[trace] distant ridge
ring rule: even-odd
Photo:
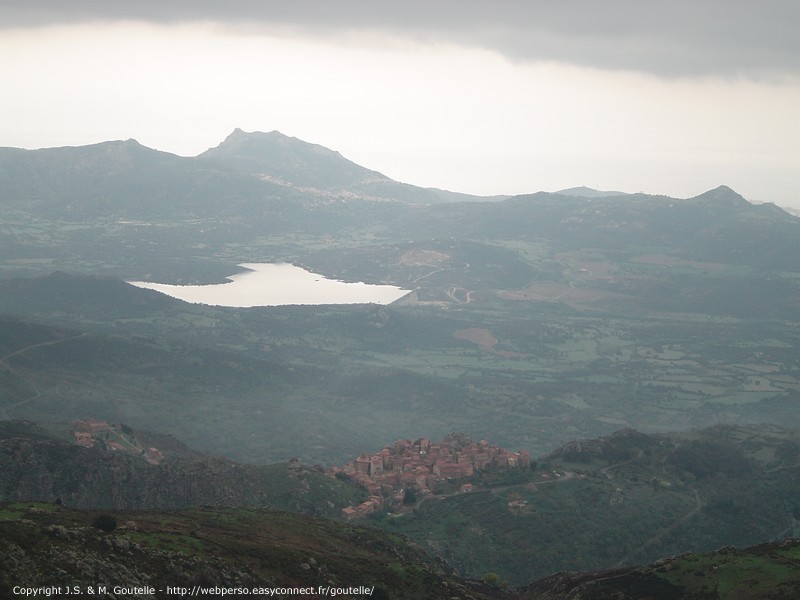
[[[554,194],[568,196],[584,198],[598,198],[618,196],[629,195],[629,193],[617,191],[603,191],[584,186],[579,186],[577,187],[568,188],[553,192]]]

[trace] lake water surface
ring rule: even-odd
[[[238,265],[248,270],[228,277],[229,282],[210,285],[176,285],[134,281],[128,282],[134,286],[155,290],[186,302],[229,307],[342,304],[389,304],[408,294],[409,290],[389,285],[373,285],[362,283],[349,283],[329,279],[288,263],[246,263]]]

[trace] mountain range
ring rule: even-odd
[[[127,556],[136,582],[208,582],[350,583],[334,549],[362,558],[362,581],[377,581],[383,597],[418,597],[424,587],[432,597],[512,598],[615,597],[746,597],[745,566],[753,572],[750,589],[788,598],[797,586],[797,545],[780,539],[797,533],[797,431],[800,421],[800,219],[771,204],[755,205],[724,185],[687,199],[576,188],[506,197],[482,198],[395,182],[328,149],[279,134],[235,131],[217,147],[190,159],[146,148],[132,140],[44,150],[0,149],[0,405],[2,448],[0,534],[4,563],[13,565],[0,590],[27,569],[41,582],[57,585],[45,566],[50,562],[83,583],[99,568],[118,575]],[[472,482],[479,490],[420,502],[399,516],[382,511],[367,523],[332,522],[342,507],[363,501],[364,491],[321,472],[399,439],[441,439],[451,431],[540,457],[528,472],[484,473]],[[290,263],[341,281],[392,284],[411,292],[392,305],[294,306],[236,308],[191,304],[125,283],[131,280],[178,284],[219,283],[253,262]],[[96,446],[78,447],[69,424],[76,421],[114,424]],[[591,574],[542,577],[563,570],[595,571]],[[140,525],[110,530],[111,519]],[[634,569],[667,554],[671,559]]]
[[[0,199],[12,206],[23,207],[42,216],[57,215],[61,218],[143,218],[230,215],[230,208],[239,208],[257,201],[269,203],[287,195],[315,203],[355,200],[412,203],[431,203],[456,200],[484,200],[478,197],[413,186],[396,182],[381,174],[355,164],[334,151],[277,132],[248,134],[237,128],[219,145],[191,159],[147,148],[134,140],[104,142],[88,146],[27,150],[0,147]]]
[[[40,272],[46,269],[100,269],[122,277],[156,276],[175,281],[205,271],[205,279],[218,277],[220,257],[227,256],[252,261],[284,244],[287,231],[297,236],[294,256],[283,254],[282,260],[309,260],[326,267],[302,239],[334,237],[331,250],[342,252],[345,239],[350,247],[363,247],[369,235],[387,240],[544,239],[558,252],[598,247],[619,252],[626,248],[667,253],[674,258],[708,262],[726,261],[760,267],[791,268],[800,248],[797,219],[771,204],[754,206],[725,186],[689,199],[593,191],[581,188],[513,197],[479,198],[402,184],[348,161],[336,152],[274,132],[249,134],[236,129],[222,144],[190,159],[146,148],[133,140],[42,150],[0,149],[0,201],[5,215],[0,247],[7,258],[3,266],[6,274]],[[180,276],[164,265],[164,261],[186,263]],[[351,276],[376,276],[351,264]],[[397,273],[379,273],[386,278],[397,279]]]

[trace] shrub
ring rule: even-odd
[[[102,514],[97,516],[92,523],[94,527],[103,531],[110,532],[115,530],[117,526],[117,521],[115,517],[111,515]]]

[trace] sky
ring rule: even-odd
[[[355,162],[402,182],[482,195],[530,193],[584,185],[598,189],[692,197],[724,183],[751,200],[800,209],[800,4],[794,0],[670,0],[559,0],[425,0],[296,0],[291,3],[268,0],[70,0],[0,0],[0,146],[31,148],[82,145],[130,137],[149,147],[190,157],[218,144],[237,127],[247,131],[276,131],[336,150]]]

